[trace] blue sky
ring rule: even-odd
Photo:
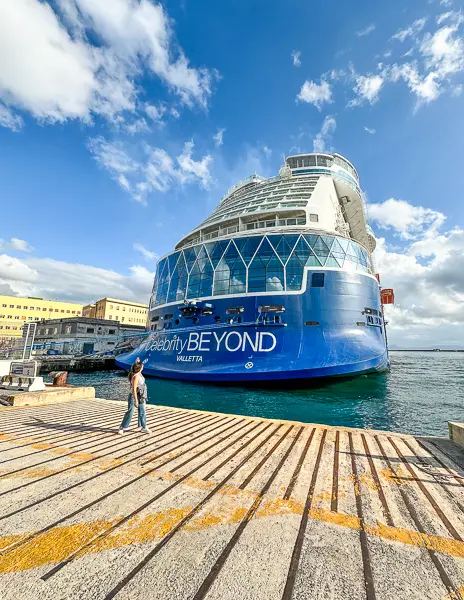
[[[2,215],[0,223],[0,291],[88,302],[107,295],[147,301],[156,257],[170,251],[176,242],[209,214],[228,186],[255,171],[263,175],[276,175],[285,154],[315,150],[336,151],[346,156],[357,166],[379,244],[375,259],[385,287],[395,287],[397,303],[389,312],[391,341],[401,346],[462,345],[464,326],[464,277],[456,266],[464,257],[464,207],[460,192],[460,159],[464,134],[464,17],[456,0],[375,3],[364,1],[336,3],[238,1],[166,2],[161,5],[149,0],[54,0],[5,0],[0,7],[0,184]]]

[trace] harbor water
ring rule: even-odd
[[[391,371],[385,374],[367,375],[348,380],[330,380],[326,383],[289,389],[282,388],[234,387],[205,385],[158,379],[148,379],[149,403],[193,409],[342,426],[379,429],[421,435],[447,435],[447,420],[464,421],[464,353],[440,352],[391,352]],[[126,374],[120,371],[107,371],[85,374],[73,373],[67,378],[70,384],[95,386],[97,397],[126,401],[129,388]]]

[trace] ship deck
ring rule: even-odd
[[[122,436],[114,435],[126,406],[122,403],[100,400],[78,400],[63,405],[0,409],[0,586],[2,600],[134,598],[233,600],[348,599],[413,599],[449,600],[464,597],[464,472],[460,452],[446,440],[375,431],[351,429],[153,406],[146,407],[152,436],[131,431]]]

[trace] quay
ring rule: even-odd
[[[92,398],[59,404],[0,409],[0,594],[1,600],[138,598],[172,600],[414,599],[449,600],[464,598],[464,465],[459,445],[444,439],[205,412],[150,405],[146,408],[152,436],[137,432],[135,427],[123,435],[115,435],[126,404]]]

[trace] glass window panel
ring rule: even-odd
[[[301,290],[303,277],[303,268],[302,265],[300,269],[286,269],[286,282],[287,290],[291,290],[293,291],[297,290]]]
[[[253,236],[248,238],[243,238],[236,240],[237,245],[243,258],[247,264],[251,261],[262,239],[262,236]]]
[[[177,293],[178,285],[179,281],[178,278],[172,278],[170,282],[169,291],[168,293],[167,302],[173,302],[177,300]]]
[[[266,280],[264,274],[262,277],[254,276],[250,277],[250,273],[249,271],[248,290],[250,292],[261,292],[266,291]]]
[[[275,253],[270,243],[267,239],[268,238],[264,238],[258,250],[257,256],[259,256],[263,262],[267,263],[274,255],[275,257]]]
[[[321,237],[328,248],[331,249],[333,243],[335,238],[331,236],[323,235]]]
[[[331,253],[335,256],[339,256],[343,258],[344,258],[345,254],[344,250],[337,239],[334,239],[331,250]]]
[[[202,278],[200,284],[200,296],[202,297],[207,296],[211,296],[212,294],[213,277],[212,274],[207,276],[202,276]]]
[[[169,268],[169,272],[172,274],[174,271],[174,269],[180,254],[179,252],[175,252],[168,257]]]
[[[268,269],[267,272],[266,287],[266,291],[284,291],[284,270],[282,266],[280,269],[271,269],[273,270]]]
[[[288,262],[287,263],[287,269],[295,269],[299,270],[302,266],[304,266],[300,259],[295,255],[292,255]]]
[[[350,241],[348,247],[347,254],[356,259],[356,263],[358,257],[357,246],[356,244]]]
[[[304,236],[310,247],[314,250],[314,247],[316,244],[319,236],[318,236],[315,234],[308,234]]]
[[[187,297],[190,298],[195,298],[199,297],[199,282],[194,284],[189,283],[188,289],[187,292]]]
[[[336,267],[336,268],[340,267],[340,265],[338,261],[332,256],[328,256],[330,257],[327,257],[325,264],[326,267]]]
[[[313,255],[309,257],[306,263],[306,266],[322,266],[322,265],[321,261],[315,256]]]
[[[337,238],[337,241],[340,245],[345,253],[348,251],[349,241],[348,239],[344,238]]]
[[[229,243],[229,241],[227,240],[222,240],[224,241],[220,241],[216,242],[215,246],[211,253],[210,254],[211,261],[213,265],[213,267],[216,267],[221,259],[222,256],[225,250]]]
[[[189,248],[184,249],[184,253],[185,259],[187,263],[192,263],[194,262],[196,258],[196,254],[194,248],[191,247]]]
[[[316,255],[321,261],[322,263],[329,254],[329,249],[322,238],[322,237],[318,236],[318,237],[314,245],[313,244],[313,249]]]

